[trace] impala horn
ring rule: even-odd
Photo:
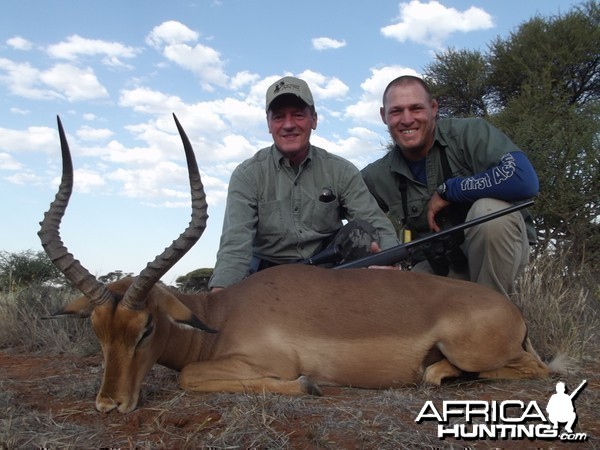
[[[60,235],[59,228],[72,192],[73,182],[73,169],[70,151],[60,118],[57,115],[57,120],[61,146],[62,158],[62,177],[58,192],[40,224],[41,228],[38,234],[46,253],[52,262],[65,276],[71,282],[88,298],[94,306],[98,306],[112,299],[114,295],[86,269],[74,257],[63,244]]]
[[[40,224],[41,228],[38,233],[47,254],[55,266],[85,295],[89,298],[95,307],[113,299],[113,294],[73,257],[61,241],[59,228],[72,192],[73,182],[73,167],[68,143],[59,117],[57,117],[63,164],[61,183],[55,198]],[[146,294],[162,276],[193,247],[204,231],[208,217],[206,199],[197,164],[191,144],[176,116],[173,114],[180,135],[183,142],[188,168],[192,202],[192,219],[184,232],[143,270],[126,292],[122,301],[123,306],[135,310],[144,309]]]
[[[205,228],[208,219],[206,198],[193,149],[190,142],[177,117],[173,114],[174,119],[184,146],[188,169],[191,192],[192,214],[191,220],[185,231],[167,248],[151,262],[142,271],[125,293],[122,304],[130,309],[138,310],[144,308],[147,293],[162,276],[191,249],[201,236]]]

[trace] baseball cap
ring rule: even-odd
[[[297,96],[309,106],[314,106],[314,101],[310,89],[305,81],[295,77],[286,76],[271,85],[266,92],[266,110],[268,111],[271,104],[275,99],[282,95],[288,94],[292,94]]]

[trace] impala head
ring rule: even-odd
[[[167,248],[143,269],[138,277],[125,279],[108,285],[101,283],[70,254],[61,240],[59,228],[72,191],[73,181],[73,169],[70,152],[60,118],[58,124],[63,162],[61,183],[55,198],[45,215],[38,233],[44,249],[53,263],[83,294],[57,312],[53,316],[91,317],[92,325],[103,351],[105,370],[101,387],[96,399],[97,410],[107,412],[116,408],[121,412],[129,412],[136,407],[143,378],[157,360],[161,352],[164,333],[170,323],[193,327],[214,333],[174,296],[165,289],[155,285],[159,280],[198,240],[206,227],[207,207],[204,190],[191,144],[175,115],[175,121],[184,146],[188,167],[192,205],[192,218],[186,230]]]

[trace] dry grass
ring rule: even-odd
[[[587,271],[585,267],[568,267],[563,254],[540,256],[536,264],[531,264],[520,280],[520,295],[514,300],[522,309],[530,330],[530,337],[536,349],[542,357],[549,359],[558,354],[564,354],[576,361],[598,361],[600,357],[600,290],[597,278]]]
[[[76,320],[63,318],[49,320],[45,319],[61,308],[67,300],[81,294],[68,288],[58,288],[47,286],[33,285],[16,292],[8,293],[0,293],[0,315],[2,322],[0,329],[0,349],[7,348],[16,348],[26,351],[51,350],[55,352],[66,352],[79,354],[85,356],[99,351],[99,346],[87,319]]]
[[[94,408],[94,398],[99,387],[102,368],[101,356],[87,320],[42,320],[75,294],[68,291],[42,287],[33,288],[0,297],[0,349],[4,362],[0,364],[0,449],[27,448],[203,448],[226,449],[238,448],[381,449],[414,448],[462,448],[466,445],[475,448],[520,448],[523,442],[468,441],[439,440],[432,424],[415,424],[414,420],[426,400],[453,399],[505,400],[510,398],[546,400],[553,391],[553,382],[541,380],[451,383],[438,388],[423,386],[381,391],[325,388],[325,396],[293,398],[269,394],[189,394],[177,388],[177,372],[155,366],[146,379],[138,409],[127,415],[97,413]],[[557,257],[542,260],[528,270],[521,283],[521,295],[515,300],[522,308],[530,326],[530,335],[538,352],[547,359],[564,352],[579,364],[580,368],[561,377],[572,388],[587,377],[589,385],[577,401],[578,426],[592,437],[583,448],[599,448],[600,426],[596,409],[600,396],[598,331],[600,327],[597,282],[581,268],[565,273],[563,262]],[[534,441],[531,445],[537,448],[567,448],[556,442]]]

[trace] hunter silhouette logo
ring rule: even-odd
[[[285,82],[284,81],[280,81],[275,87],[274,89],[274,93],[278,93],[282,88],[285,84]]]
[[[552,395],[546,408],[548,415],[548,419],[553,423],[553,429],[559,429],[559,423],[566,423],[564,428],[567,433],[573,433],[573,427],[577,419],[577,417],[573,403],[574,398],[576,397],[583,388],[587,382],[587,380],[583,380],[581,384],[570,394],[565,394],[565,383],[559,381],[556,385],[556,393]]]
[[[433,401],[426,401],[414,422],[432,421],[437,423],[437,436],[441,439],[452,438],[469,440],[478,439],[529,440],[538,439],[547,440],[576,441],[580,442],[587,441],[588,437],[586,433],[573,431],[577,418],[573,402],[586,385],[587,380],[583,380],[573,392],[567,395],[565,382],[559,381],[556,385],[556,393],[549,398],[544,414],[543,406],[536,401],[525,401],[513,399],[500,401],[470,400],[444,400],[441,405],[435,405]],[[560,430],[559,424],[564,424],[564,430]]]

